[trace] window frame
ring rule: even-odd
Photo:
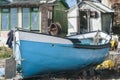
[[[10,29],[17,27],[18,27],[18,8],[14,7],[12,8],[10,8]],[[17,13],[16,15],[17,19],[17,26],[13,27],[12,26],[12,19],[11,21],[12,18],[11,13],[11,9],[16,9],[17,10],[16,14]]]
[[[30,12],[31,14],[31,12],[29,7],[23,7],[22,10],[22,27],[23,29],[26,29],[26,27],[24,28],[23,23],[24,23],[23,18],[24,20],[23,14],[24,16],[23,11],[23,9],[27,8],[28,10],[29,8],[29,14],[28,12],[29,18],[29,24],[28,22],[29,25],[28,30],[30,30],[31,18]]]
[[[39,31],[39,16],[40,18],[39,13],[39,7],[33,7],[31,8],[30,17],[31,15],[30,22],[30,30],[37,31]],[[35,27],[33,26],[32,25],[32,18],[33,20],[32,15],[34,12],[37,13],[38,15],[38,22],[37,20],[38,25],[38,29],[36,30],[31,28]],[[36,10],[34,11],[34,9],[38,9]]]
[[[40,26],[39,21],[39,16],[40,18],[39,11],[39,7],[30,7],[32,8],[28,7],[23,7],[22,10],[22,28],[25,29],[27,29],[23,27],[23,23],[24,21],[23,20],[24,16],[23,18],[24,13],[23,15],[23,10],[24,8],[28,8],[29,10],[29,14],[28,12],[29,18],[29,27],[27,28],[28,30],[39,31],[40,27],[39,26]],[[38,28],[37,30],[31,28],[35,27],[33,26],[32,25],[32,21],[33,17],[32,19],[32,13],[35,12],[38,14],[38,22],[37,20],[38,24]],[[38,9],[36,10],[34,12],[34,9]]]
[[[6,31],[10,30],[10,8],[1,8],[1,29],[2,31]],[[2,18],[4,13],[7,13],[8,18],[7,21],[8,19],[8,24],[7,29],[4,29],[3,26],[3,20],[4,22],[3,18]],[[5,12],[2,10],[7,9],[9,11],[5,11]]]

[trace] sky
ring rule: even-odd
[[[75,5],[76,4],[76,0],[66,0],[67,4],[68,2],[69,7],[71,7]]]

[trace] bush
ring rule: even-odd
[[[13,50],[9,48],[5,47],[0,47],[0,58],[7,58],[11,56],[13,52]]]

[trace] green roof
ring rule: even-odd
[[[66,0],[55,0],[58,1],[62,2],[65,7],[68,8],[69,8],[68,3],[67,5]]]

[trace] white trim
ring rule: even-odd
[[[82,39],[91,38],[95,38],[95,37],[97,33],[98,32],[94,32],[90,33],[82,34],[78,35],[69,37],[70,38],[76,39],[74,38],[78,39]],[[97,34],[101,36],[99,37],[107,41],[105,42],[107,43],[111,40],[111,36],[105,33],[101,32],[100,32]]]
[[[52,43],[65,44],[73,44],[70,40],[62,38],[52,36],[40,34],[33,33],[25,32],[18,31],[14,34],[16,34],[16,41],[19,40],[24,40],[38,42],[48,43]]]
[[[18,9],[18,27],[22,28],[22,8],[20,6]]]

